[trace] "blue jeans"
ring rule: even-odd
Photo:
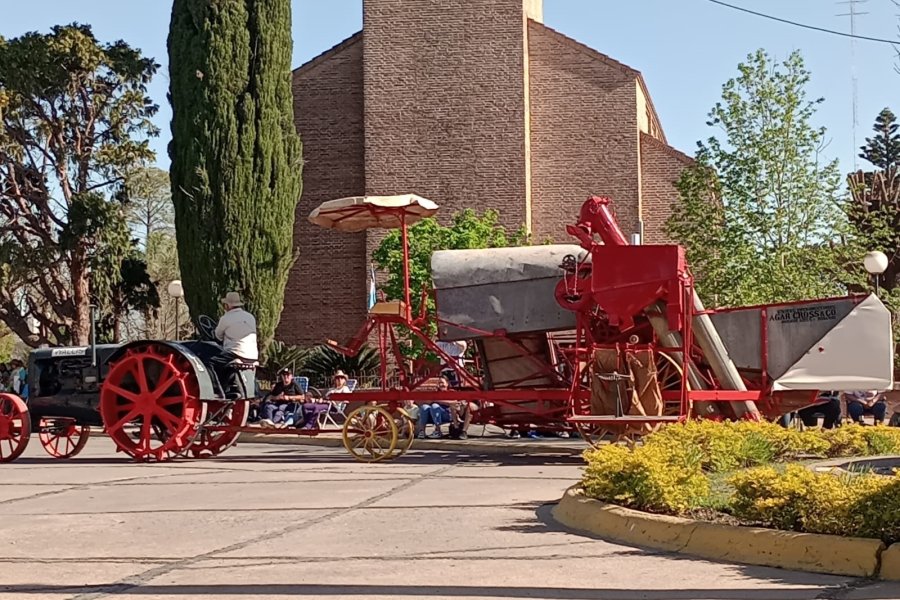
[[[850,401],[847,406],[849,415],[854,422],[861,422],[864,414],[872,414],[874,418],[875,423],[883,423],[886,413],[887,407],[884,401],[876,402],[872,407],[866,407],[863,403],[856,401]]]
[[[443,423],[448,423],[451,418],[450,410],[446,407],[437,403],[432,404],[424,404],[419,407],[418,425],[419,431],[423,431],[429,420],[438,428]]]

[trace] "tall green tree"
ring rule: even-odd
[[[187,303],[194,320],[201,314],[218,315],[220,298],[229,290],[241,291],[257,318],[261,345],[266,346],[279,322],[287,276],[295,257],[293,246],[294,217],[301,191],[301,144],[294,125],[291,80],[292,41],[290,0],[174,0],[168,42],[173,138],[169,148],[179,258]]]
[[[878,169],[886,170],[900,165],[900,135],[895,115],[889,108],[884,108],[877,116],[873,128],[875,135],[866,139],[866,144],[861,147],[860,157],[866,160]]]
[[[111,311],[114,290],[121,281],[122,264],[132,250],[131,238],[125,221],[123,185],[126,173],[154,157],[147,140],[158,133],[151,120],[158,110],[145,91],[159,65],[124,42],[100,43],[87,25],[54,26],[49,34],[29,33],[11,40],[0,39],[0,318],[26,345],[88,343],[91,303]]]
[[[720,134],[700,143],[695,165],[687,169],[678,182],[679,201],[667,225],[669,235],[687,248],[689,260],[699,280],[697,286],[702,298],[709,304],[730,305],[785,301],[843,293],[849,265],[859,260],[840,242],[847,227],[846,201],[841,192],[841,175],[836,161],[827,161],[822,154],[825,130],[813,124],[816,108],[823,99],[810,100],[805,89],[811,77],[799,52],[794,52],[779,64],[760,49],[738,66],[738,75],[723,86],[721,99],[710,112],[708,125],[720,129]]]

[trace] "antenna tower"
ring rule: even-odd
[[[853,166],[855,172],[858,168],[857,147],[858,107],[858,80],[856,62],[856,39],[852,37],[850,42],[851,54],[851,72],[852,94],[852,133],[853,155]],[[841,17],[849,17],[850,23],[850,32],[852,36],[856,36],[856,20],[858,16],[870,14],[866,12],[859,12],[857,6],[867,2],[869,0],[843,0],[836,3],[840,5],[848,5],[850,11],[835,15]]]

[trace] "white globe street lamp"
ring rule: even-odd
[[[167,292],[171,297],[175,299],[175,336],[177,341],[179,329],[179,300],[184,296],[184,292],[181,280],[172,280],[167,287]]]
[[[876,294],[879,292],[879,279],[881,274],[887,269],[888,263],[888,259],[884,253],[879,251],[869,251],[864,257],[863,262],[865,270],[870,274],[874,276],[875,280]]]

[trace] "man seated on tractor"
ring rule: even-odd
[[[885,419],[887,408],[884,395],[877,391],[862,391],[845,392],[845,397],[847,401],[847,410],[851,419],[858,424],[864,424],[863,418],[865,414],[872,414],[875,425],[883,424]]]
[[[279,373],[279,380],[261,405],[261,412],[264,418],[259,422],[265,426],[288,426],[293,424],[293,418],[289,416],[296,412],[297,403],[304,400],[305,396],[298,383],[294,381],[292,371],[288,368],[283,368]]]
[[[246,362],[254,362],[258,360],[257,336],[257,326],[255,317],[243,309],[243,303],[238,292],[227,292],[222,301],[225,311],[218,323],[215,332],[215,337],[223,343],[224,354],[223,359],[230,361],[236,359]],[[226,399],[235,400],[254,394],[253,390],[243,390],[239,370],[232,367],[225,367],[221,372],[220,380]]]

